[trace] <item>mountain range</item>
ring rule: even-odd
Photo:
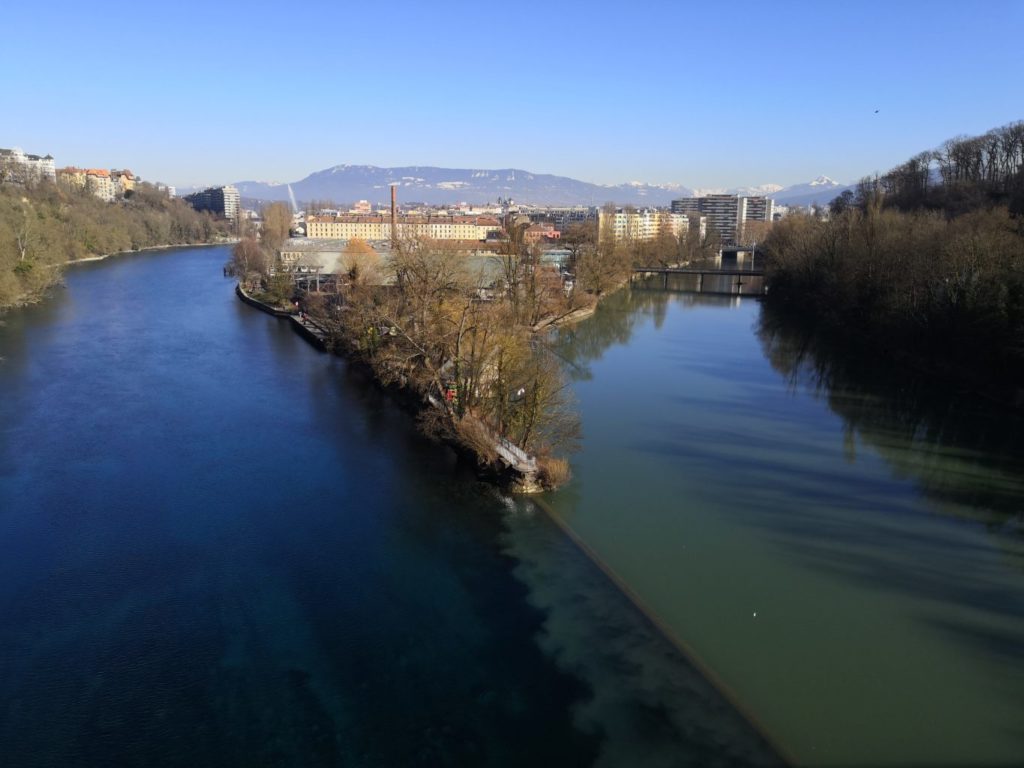
[[[853,189],[855,185],[843,185],[825,176],[820,176],[810,182],[789,186],[770,195],[777,203],[790,206],[828,205],[828,203],[847,189]]]
[[[561,176],[534,173],[519,169],[458,169],[420,166],[387,168],[364,165],[339,165],[313,173],[294,183],[240,181],[235,183],[243,200],[250,204],[277,201],[305,202],[314,201],[329,201],[346,204],[365,199],[375,204],[386,204],[390,196],[389,186],[397,184],[399,201],[406,203],[447,204],[461,202],[480,204],[510,199],[519,203],[539,205],[601,205],[611,202],[621,205],[668,206],[672,199],[719,192],[746,195],[770,194],[779,204],[808,205],[814,201],[824,205],[846,188],[824,176],[807,183],[784,188],[776,184],[728,189],[693,189],[677,184],[658,185],[636,182],[614,185],[600,185]],[[188,194],[187,188],[178,193]]]

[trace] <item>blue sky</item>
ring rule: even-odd
[[[0,65],[3,75],[0,145],[53,154],[59,164],[129,167],[146,178],[184,185],[251,179],[293,181],[333,164],[426,165],[477,168],[514,167],[608,184],[634,180],[704,187],[803,182],[823,173],[844,182],[887,168],[954,135],[977,133],[1024,117],[1024,0],[957,2],[649,2],[383,3],[336,1],[328,3],[234,2],[116,3],[17,3],[5,9]]]

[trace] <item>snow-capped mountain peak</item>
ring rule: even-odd
[[[812,181],[787,187],[773,194],[776,203],[791,206],[807,206],[813,204],[826,205],[839,194],[848,188],[826,176],[822,175]]]

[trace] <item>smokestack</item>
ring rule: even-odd
[[[390,188],[391,190],[391,240],[392,248],[396,248],[398,240],[397,229],[397,185],[392,184]]]

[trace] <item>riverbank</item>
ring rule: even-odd
[[[587,294],[588,297],[592,298],[592,302],[561,316],[550,319],[543,320],[532,327],[533,334],[540,334],[566,327],[572,326],[593,316],[596,312],[601,302],[611,297],[632,285],[632,276],[615,283],[599,294]]]
[[[62,283],[62,273],[60,265],[52,265],[51,269],[57,272],[42,285],[29,291],[17,295],[0,304],[0,319],[7,313],[19,308],[31,306],[42,302],[53,289]]]
[[[117,256],[178,248],[195,247],[209,247],[233,245],[238,242],[239,238],[228,238],[212,242],[200,242],[165,244],[136,249],[123,250],[110,253],[89,256],[63,262],[61,266],[69,266],[77,264],[101,261]]]
[[[328,331],[311,319],[301,315],[293,310],[279,308],[261,301],[247,293],[240,284],[236,284],[235,292],[241,301],[259,310],[276,317],[289,319],[294,330],[321,351],[328,351]]]
[[[533,333],[538,334],[562,327],[570,326],[592,316],[594,314],[601,299],[597,298],[593,304],[574,310],[560,317],[542,321],[532,327]]]
[[[497,484],[510,491],[522,494],[533,494],[554,488],[553,484],[544,481],[537,459],[498,435],[494,435],[487,426],[474,417],[468,415],[463,418],[465,429],[472,439],[460,439],[454,435],[437,432],[431,433],[453,449],[461,458],[470,462],[477,468],[478,477]],[[249,294],[237,283],[234,291],[242,302],[272,316],[289,321],[293,330],[321,351],[329,351],[341,355],[348,350],[334,338],[332,332],[305,313],[279,307],[264,302]],[[368,362],[356,355],[349,354],[345,357],[352,363],[360,365],[380,388],[387,392],[423,423],[442,413],[443,407],[440,401],[428,394],[422,395],[413,391],[398,376],[389,382],[382,381]]]
[[[1019,384],[1024,378],[1024,278],[1018,266],[1024,256],[1024,227],[1006,208],[980,209],[947,218],[925,210],[905,211],[878,205],[846,210],[826,220],[797,215],[779,221],[763,244],[768,253],[766,305],[774,314],[792,316],[797,324],[812,327],[844,346],[888,364],[909,367],[1017,408],[1024,404],[1024,392]]]
[[[46,181],[35,184],[0,184],[0,231],[9,233],[11,238],[0,251],[0,311],[41,301],[61,279],[63,270],[72,264],[96,261],[118,253],[185,244],[221,242],[230,236],[230,223],[193,210],[183,199],[167,197],[167,193],[145,183],[139,183],[131,193],[114,201],[101,200],[91,193]]]
[[[0,305],[0,316],[12,310],[37,304],[46,299],[50,291],[62,284],[64,268],[78,264],[93,263],[123,255],[190,247],[210,247],[230,245],[237,242],[237,238],[222,241],[208,242],[164,244],[142,248],[88,256],[55,264],[48,266],[53,273],[44,284],[30,291],[23,293]]]

